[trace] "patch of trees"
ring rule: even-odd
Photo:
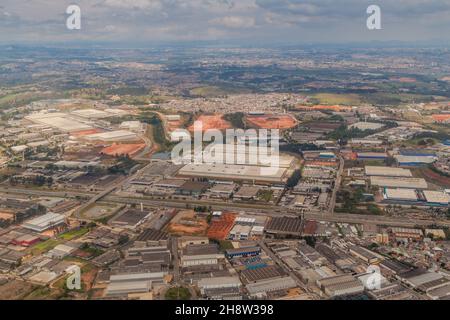
[[[237,113],[233,113],[224,115],[224,119],[227,121],[231,123],[234,128],[245,129],[246,129],[246,125],[244,121],[244,117],[245,117],[244,113],[240,112],[235,112]]]
[[[295,170],[293,174],[287,181],[286,185],[288,188],[292,188],[296,186],[301,178],[301,172],[298,168],[297,170]]]

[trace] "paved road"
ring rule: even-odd
[[[171,249],[173,255],[172,260],[173,258],[173,263],[174,269],[173,267],[174,277],[174,284],[180,284],[180,268],[179,263],[178,244],[178,238],[176,237],[172,237],[171,239],[172,249],[172,251]]]
[[[332,213],[333,215],[334,211],[336,203],[336,196],[341,184],[343,171],[344,169],[344,160],[342,156],[339,156],[339,167],[338,169],[334,187],[333,189],[331,198],[328,206],[328,210],[327,213],[331,215]]]
[[[280,207],[267,205],[262,205],[239,203],[227,203],[211,202],[199,200],[171,200],[167,199],[163,200],[158,200],[142,197],[122,197],[108,194],[119,186],[115,186],[94,197],[87,203],[91,204],[99,200],[104,201],[125,204],[141,204],[158,207],[186,208],[186,205],[195,206],[200,205],[205,206],[211,206],[213,210],[223,210],[244,211],[250,214],[262,214],[270,216],[278,216],[283,215],[295,217],[301,213]],[[354,223],[360,224],[369,223],[383,225],[403,227],[426,226],[433,224],[450,227],[450,220],[423,220],[400,217],[391,217],[372,215],[366,215],[339,213],[322,215],[322,211],[311,211],[304,214],[306,219],[310,219],[333,222]],[[52,196],[60,196],[67,193],[66,197],[74,197],[79,194],[71,192],[56,192],[33,190],[33,195]],[[26,189],[5,189],[0,186],[0,192],[5,192],[21,194],[30,194],[30,191]],[[134,177],[134,175],[121,183],[127,182]],[[138,174],[142,169],[135,173]]]

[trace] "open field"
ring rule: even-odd
[[[192,210],[182,210],[174,217],[172,221],[169,225],[167,231],[170,233],[180,235],[195,235],[199,236],[204,234],[205,236],[208,225],[206,219],[199,218],[195,216],[195,212]]]
[[[0,286],[0,300],[17,300],[21,299],[28,294],[33,291],[36,287],[35,285],[22,281],[18,280],[11,280],[5,284]]]
[[[78,237],[80,237],[89,232],[89,229],[87,228],[81,228],[79,229],[78,229],[66,232],[59,235],[59,238],[69,241]]]
[[[291,116],[286,114],[281,115],[271,115],[251,116],[247,116],[246,120],[250,125],[255,126],[259,128],[266,129],[289,129],[295,127],[297,124],[297,120]]]
[[[213,115],[201,115],[195,120],[202,122],[202,130],[203,132],[210,129],[224,130],[227,129],[232,128],[231,124],[227,121],[223,119],[223,115],[217,114]],[[188,129],[190,132],[194,132],[194,125],[190,125]]]
[[[209,86],[205,86],[203,87],[198,87],[191,90],[190,89],[190,94],[194,96],[209,97],[217,97],[224,96],[230,94],[241,94],[248,93],[252,92],[249,90],[238,88],[227,87]]]
[[[361,97],[357,94],[346,94],[324,93],[317,93],[319,94],[312,95],[312,99],[316,100],[320,104],[328,104],[332,105],[336,104],[341,105],[356,105],[361,103]]]
[[[90,130],[85,130],[73,132],[71,132],[71,135],[77,137],[81,137],[93,134],[102,133],[103,131],[99,129],[88,129]]]
[[[112,156],[116,156],[125,155],[133,156],[134,155],[140,151],[145,148],[146,144],[112,144],[112,145],[103,149],[102,149],[101,153],[104,154]]]
[[[116,205],[104,205],[96,204],[84,210],[81,214],[82,217],[88,219],[96,220],[111,216],[112,215],[116,213],[120,206]]]
[[[49,239],[47,240],[39,243],[35,245],[31,248],[31,251],[33,255],[38,255],[48,251],[52,249],[62,242],[62,240],[53,239]]]
[[[444,188],[450,188],[450,178],[444,176],[439,174],[428,168],[424,167],[425,168],[415,168],[411,170],[414,172],[414,176],[416,176],[420,178],[424,178],[428,183]]]

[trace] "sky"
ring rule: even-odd
[[[69,0],[0,0],[0,43],[25,43],[84,42],[99,43],[103,42],[124,43],[212,41],[251,43],[335,43],[386,41],[450,43],[450,0]],[[68,30],[66,26],[66,8],[73,3],[81,8],[81,30]],[[366,22],[369,15],[366,11],[368,6],[374,4],[381,8],[381,30],[367,30]]]

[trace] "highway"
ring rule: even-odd
[[[230,210],[239,212],[243,211],[249,214],[258,215],[262,214],[273,217],[282,215],[296,217],[301,214],[297,211],[291,210],[278,206],[228,202],[216,202],[193,199],[186,200],[178,199],[154,199],[146,197],[123,197],[109,194],[120,186],[119,185],[127,182],[135,176],[133,175],[118,185],[112,187],[93,197],[81,207],[85,208],[98,201],[110,202],[122,204],[138,204],[142,203],[148,206],[159,207],[180,208],[185,209],[188,205],[189,207],[200,206],[210,206],[214,210],[221,211]],[[374,224],[390,226],[406,227],[427,226],[434,224],[444,227],[450,227],[450,220],[423,220],[400,217],[392,217],[372,215],[366,215],[343,213],[325,214],[321,211],[309,211],[304,213],[305,218],[315,220],[333,222],[351,223],[360,224]],[[0,192],[11,194],[42,196],[67,197],[87,196],[88,194],[70,191],[65,192],[57,191],[20,189],[16,188],[12,189],[0,186]],[[140,169],[137,173],[144,169]],[[81,212],[80,208],[77,212]]]
[[[334,212],[335,207],[336,203],[336,196],[341,184],[343,171],[344,169],[344,161],[343,157],[339,155],[339,166],[336,178],[335,183],[329,203],[328,208],[328,214],[333,214]]]

